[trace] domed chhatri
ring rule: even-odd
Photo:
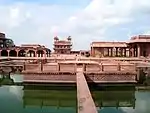
[[[58,41],[59,39],[56,35],[54,38],[55,41]]]
[[[0,31],[0,38],[5,38],[5,33],[1,33]]]
[[[70,41],[72,40],[71,36],[68,36],[67,40]]]

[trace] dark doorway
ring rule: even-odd
[[[30,49],[28,53],[30,57],[35,57],[35,51],[31,50]]]
[[[11,50],[9,53],[9,56],[16,57],[17,57],[17,52],[15,50]]]
[[[25,57],[26,55],[26,51],[24,50],[20,50],[18,53],[18,57]]]
[[[44,53],[44,51],[43,50],[39,50],[37,51],[38,57],[43,57]]]
[[[146,51],[143,51],[143,56],[146,57]]]
[[[8,56],[8,51],[6,50],[2,50],[1,52],[1,56]]]

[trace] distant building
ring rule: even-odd
[[[76,50],[72,51],[71,52],[70,54],[78,55],[85,56],[89,57],[90,55],[90,51],[86,50],[80,50],[76,51],[78,50],[74,51]]]
[[[71,38],[70,36],[66,39],[68,40],[59,40],[59,38],[58,37],[54,37],[54,53],[57,54],[70,54],[72,49],[72,45]]]
[[[120,56],[125,57],[129,56],[129,55],[126,42],[92,42],[91,47],[91,56],[96,57],[118,57]]]
[[[140,56],[146,57],[150,57],[150,35],[141,35],[132,37],[131,38],[129,41],[125,42],[92,42],[91,45],[91,56],[96,57],[142,57]]]
[[[42,45],[36,44],[23,44],[20,46],[15,46],[15,45],[12,39],[6,38],[4,33],[0,33],[0,56],[3,56],[8,57],[6,56],[15,57],[50,57],[51,50]]]

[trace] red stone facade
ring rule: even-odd
[[[20,46],[15,46],[13,41],[10,39],[6,38],[4,33],[0,33],[0,56],[7,57],[7,56],[14,57],[50,57],[51,50],[47,48],[44,46],[37,44],[23,44]]]
[[[54,37],[54,53],[59,54],[70,54],[72,49],[72,45],[71,38],[70,36],[66,39],[68,40],[59,40],[59,38],[58,37]]]
[[[131,38],[132,39],[126,42],[92,42],[91,47],[91,56],[96,57],[149,57],[150,55],[150,35],[138,35],[140,36],[135,36]]]
[[[126,42],[92,42],[91,47],[91,56],[98,57],[117,57],[122,56],[120,57],[125,57],[129,56],[128,50]]]
[[[134,36],[130,38],[132,39],[128,42],[127,43],[130,50],[130,57],[142,57],[140,56],[146,57],[150,57],[150,35],[140,35],[138,36]]]

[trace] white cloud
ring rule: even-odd
[[[62,37],[70,35],[72,36],[74,43],[74,48],[79,49],[86,49],[90,46],[90,42],[97,40],[107,40],[109,35],[113,33],[118,37],[122,34],[117,32],[122,29],[125,35],[125,30],[127,31],[126,36],[129,34],[128,31],[132,32],[136,31],[139,25],[143,31],[144,26],[143,23],[144,23],[143,18],[144,15],[149,15],[150,8],[150,4],[149,0],[93,0],[85,7],[81,8],[75,7],[70,6],[66,7],[59,5],[45,5],[21,3],[16,3],[11,5],[5,6],[0,6],[0,14],[2,15],[0,23],[0,29],[5,32],[13,38],[17,44],[23,43],[23,42],[27,43],[31,43],[35,42],[45,44],[52,48],[53,36],[58,35]],[[113,40],[117,40],[116,36],[111,39]],[[121,25],[125,25],[125,28],[122,28]],[[137,28],[136,29],[132,28],[133,26]],[[125,38],[128,39],[128,37]]]

